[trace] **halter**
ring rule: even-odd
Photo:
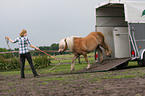
[[[66,37],[64,41],[66,45],[65,46],[63,49],[64,50],[66,50],[68,45],[66,41],[67,38]]]

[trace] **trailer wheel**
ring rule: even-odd
[[[145,52],[143,55],[143,59],[140,61],[142,62],[141,66],[145,66]],[[139,62],[138,63],[139,65]]]
[[[129,61],[126,61],[126,62],[118,66],[117,65],[117,69],[122,69],[127,66],[128,66]]]
[[[137,60],[139,66],[142,66],[142,60]]]

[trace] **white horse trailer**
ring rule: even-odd
[[[96,18],[96,27],[95,25],[96,31],[101,32],[105,35],[106,40],[108,44],[112,50],[113,54],[112,55],[112,59],[121,58],[131,58],[128,60],[137,60],[139,65],[145,66],[145,2],[133,1],[134,2],[128,1],[112,0],[108,0],[110,1],[103,3],[99,5],[95,8]],[[124,59],[127,60],[129,59]]]

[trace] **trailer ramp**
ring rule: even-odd
[[[124,58],[120,59],[112,59],[104,60],[103,63],[98,63],[92,64],[90,69],[87,69],[85,68],[77,72],[95,72],[104,71],[108,71],[116,67],[120,66],[125,63],[129,61],[131,59],[129,58]]]

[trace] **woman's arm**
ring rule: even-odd
[[[36,49],[36,50],[40,50],[40,49],[32,45],[30,45],[30,47]]]

